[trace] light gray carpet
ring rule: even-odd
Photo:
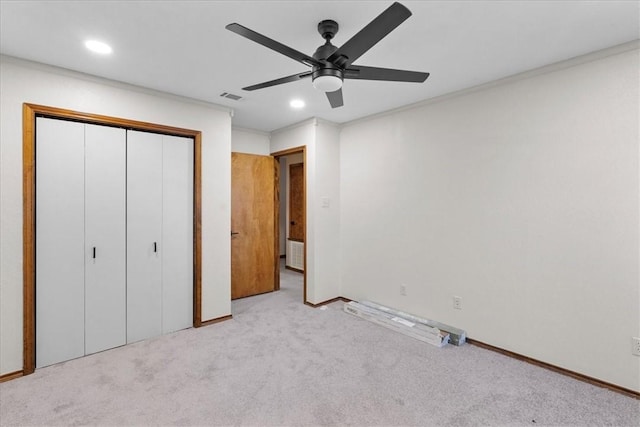
[[[636,426],[640,424],[640,401],[597,387],[473,346],[437,348],[341,312],[342,303],[333,303],[325,311],[302,305],[302,275],[284,271],[281,291],[235,301],[232,320],[198,329],[191,329],[38,370],[35,374],[0,384],[0,425],[265,425],[292,426],[315,425],[455,425],[595,425]]]

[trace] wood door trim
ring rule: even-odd
[[[571,377],[577,380],[608,389],[615,392],[640,400],[640,392],[629,389],[613,384],[579,373],[545,362],[517,353],[476,340],[467,337],[466,342],[469,344],[510,357],[563,375]]]
[[[35,368],[35,125],[36,109],[25,103],[23,109],[23,370],[24,374],[34,373]]]
[[[227,315],[225,316],[224,316],[208,320],[204,321],[201,322],[201,326],[207,326],[212,324],[219,323],[225,321],[230,320],[233,318],[232,315]]]
[[[303,158],[302,162],[305,168],[303,183],[303,215],[305,222],[305,226],[303,232],[303,238],[305,242],[307,241],[307,211],[307,169],[306,165],[307,161],[306,154],[306,147],[305,145],[270,153],[272,154],[269,154],[277,160],[281,157],[293,154],[301,153]],[[303,264],[304,268],[303,275],[303,303],[307,304],[307,244],[303,244]],[[279,222],[277,222],[278,232],[276,235],[277,246],[279,243]],[[279,271],[279,256],[276,260],[276,267]],[[276,180],[275,185],[279,192],[279,180]]]
[[[12,380],[23,376],[23,371],[21,370],[19,371],[15,371],[0,375],[0,383]]]
[[[109,126],[122,127],[126,129],[152,132],[194,138],[193,229],[194,233],[193,298],[193,327],[202,326],[201,309],[201,205],[201,131],[193,130],[107,116],[87,113],[47,106],[24,103],[23,108],[23,367],[22,374],[27,375],[33,373],[35,369],[35,233],[35,139],[36,117],[47,117]]]
[[[201,131],[195,131],[194,140],[194,168],[193,197],[194,201],[193,222],[194,249],[193,258],[193,327],[199,327],[203,325],[202,316],[202,253],[201,235],[202,229],[201,225],[202,217],[201,213],[202,205],[201,196],[202,192],[201,181]]]
[[[274,255],[275,259],[274,264],[274,291],[280,290],[280,274],[279,270],[280,250],[279,244],[280,238],[279,234],[280,208],[280,193],[279,191],[280,187],[279,183],[280,179],[280,167],[278,158],[273,158],[274,166],[274,243]]]
[[[336,302],[342,301],[343,302],[347,303],[352,301],[353,300],[343,297],[336,297],[322,302],[316,303],[305,302],[305,304],[311,307],[316,308]]]
[[[299,146],[292,148],[283,150],[275,152],[272,152],[270,155],[277,158],[280,157],[293,154],[304,153],[306,150],[306,146]]]

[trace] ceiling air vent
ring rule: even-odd
[[[226,92],[224,92],[219,95],[222,97],[223,97],[231,99],[235,101],[240,101],[238,100],[244,99],[242,97],[237,95]]]

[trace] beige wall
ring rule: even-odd
[[[341,243],[341,294],[356,300],[364,298],[466,329],[472,338],[640,392],[640,358],[631,354],[631,336],[640,336],[639,213],[639,50],[635,50],[480,90],[348,125],[342,128],[340,141]],[[453,310],[452,296],[463,297],[462,310]],[[400,295],[400,285],[406,284],[407,296]]]
[[[231,133],[231,151],[234,152],[261,155],[270,155],[270,136],[268,133],[233,127]]]
[[[337,225],[339,221],[339,131],[336,125],[316,119],[312,119],[296,125],[273,132],[271,136],[271,153],[306,145],[306,158],[305,167],[307,204],[306,209],[306,257],[307,297],[308,301],[315,304],[339,296],[339,265],[337,261],[339,250],[339,229]],[[329,198],[333,201],[329,208],[322,208],[322,198]]]

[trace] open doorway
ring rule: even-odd
[[[280,258],[279,265],[281,274],[291,278],[291,274],[301,274],[303,279],[303,302],[307,303],[306,258],[306,169],[305,165],[306,157],[305,147],[302,146],[270,154],[280,163],[280,173],[276,182],[276,189],[279,193],[278,245]],[[281,271],[286,269],[286,273]]]

